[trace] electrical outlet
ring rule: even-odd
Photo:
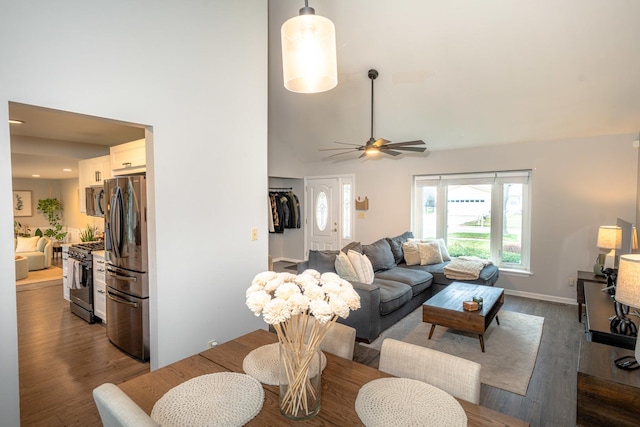
[[[209,342],[208,340],[207,346],[209,349],[212,348],[216,347],[218,344],[216,340],[210,340]]]
[[[574,277],[569,277],[568,282],[568,286],[570,287],[574,287],[576,284],[576,278]]]
[[[258,240],[258,229],[254,227],[251,230],[251,240],[253,241]]]

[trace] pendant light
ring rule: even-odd
[[[314,93],[323,92],[334,88],[337,84],[337,70],[335,28],[334,24],[327,18],[315,14],[315,10],[307,5],[309,1],[305,0],[305,7],[299,10],[299,16],[288,19],[281,27],[281,34],[283,65],[283,75],[285,88],[293,92],[302,93]]]

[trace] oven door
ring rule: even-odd
[[[71,284],[71,289],[69,290],[70,304],[71,311],[91,324],[96,320],[93,311],[93,269],[91,263],[74,260],[69,257],[68,262],[76,263],[76,265],[69,269]]]

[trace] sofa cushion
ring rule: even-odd
[[[404,260],[406,264],[410,266],[413,265],[420,265],[420,255],[417,242],[407,241],[402,244],[402,247],[404,255]]]
[[[395,260],[396,265],[403,260],[404,256],[403,251],[402,244],[408,240],[408,239],[413,238],[413,232],[408,231],[396,237],[386,238],[389,244]]]
[[[497,280],[499,275],[499,268],[492,264],[486,266],[481,271],[477,280],[456,280],[447,278],[444,273],[444,267],[449,264],[450,260],[445,262],[438,264],[419,266],[421,265],[408,266],[405,264],[400,264],[398,268],[413,269],[425,271],[433,275],[433,283],[443,285],[447,285],[455,281],[493,286]]]
[[[348,257],[344,252],[340,251],[336,258],[335,263],[335,267],[336,271],[341,278],[350,282],[358,282],[359,279],[355,270]]]
[[[17,239],[17,244],[14,252],[32,252],[37,251],[37,244],[40,239],[42,239],[38,236],[30,237],[22,237],[20,235]]]
[[[49,239],[45,238],[46,237],[41,237],[38,241],[37,243],[36,250],[40,252],[44,252],[46,246],[49,242]]]
[[[376,279],[374,284],[378,286],[380,290],[380,315],[386,315],[395,311],[410,301],[413,295],[411,287],[406,284],[394,281],[381,279]]]
[[[420,264],[423,265],[438,264],[444,262],[440,251],[440,247],[439,243],[434,241],[435,242],[426,243],[422,242],[418,243],[418,247],[420,258]]]
[[[396,265],[394,257],[387,239],[381,239],[369,245],[362,245],[362,252],[370,259],[374,271],[386,270],[391,268]]]
[[[339,251],[333,251],[327,250],[323,251],[315,250],[309,250],[308,264],[307,268],[316,270],[321,273],[328,272],[336,272],[335,267],[335,261]]]
[[[360,242],[350,242],[340,250],[346,254],[347,254],[349,250],[353,250],[360,253],[363,253],[362,248],[362,246]]]
[[[347,256],[353,267],[356,273],[359,282],[367,284],[372,284],[374,277],[374,273],[372,265],[370,261],[366,255],[357,252],[353,250],[349,250]]]
[[[433,280],[433,276],[427,271],[417,269],[401,268],[393,268],[393,269],[377,272],[375,275],[376,280],[380,279],[389,280],[406,284],[412,287],[412,295],[414,296],[420,293],[430,286]]]

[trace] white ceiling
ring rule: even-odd
[[[279,32],[280,24],[297,13],[303,1],[270,0],[269,138],[285,145],[302,161],[323,160],[332,152],[319,153],[318,148],[335,146],[334,141],[363,144],[370,135],[370,82],[366,72],[373,67],[381,73],[375,82],[374,136],[396,141],[423,139],[429,150],[444,150],[478,146],[602,135],[638,133],[640,124],[640,2],[632,0],[525,0],[517,1],[495,0],[312,0],[308,3],[320,15],[330,18],[336,27],[339,81],[337,87],[325,93],[307,95],[288,92],[283,88]]]
[[[109,154],[108,147],[143,138],[146,130],[141,126],[107,119],[11,102],[9,106],[9,118],[23,121],[23,124],[10,124],[12,163],[12,178],[32,178],[33,173],[41,176],[37,179],[59,179],[74,178],[78,176],[78,160]],[[71,169],[68,173],[62,169]]]
[[[325,93],[308,95],[289,92],[282,85],[280,25],[305,5],[302,0],[269,0],[269,141],[285,147],[301,161],[321,161],[334,152],[318,152],[319,148],[336,148],[334,141],[363,144],[370,136],[370,82],[366,72],[373,67],[381,73],[375,82],[375,135],[395,142],[423,139],[430,151],[489,145],[601,135],[638,133],[640,123],[640,1],[632,0],[481,0],[310,0],[318,15],[329,17],[336,26],[339,86]],[[137,125],[10,103],[10,117],[27,121],[22,125],[11,125],[13,177],[28,177],[37,172],[47,179],[70,178],[61,168],[93,155],[94,150],[144,137],[144,129]],[[84,154],[61,155],[60,141],[83,143]],[[25,141],[41,148],[34,152]]]

